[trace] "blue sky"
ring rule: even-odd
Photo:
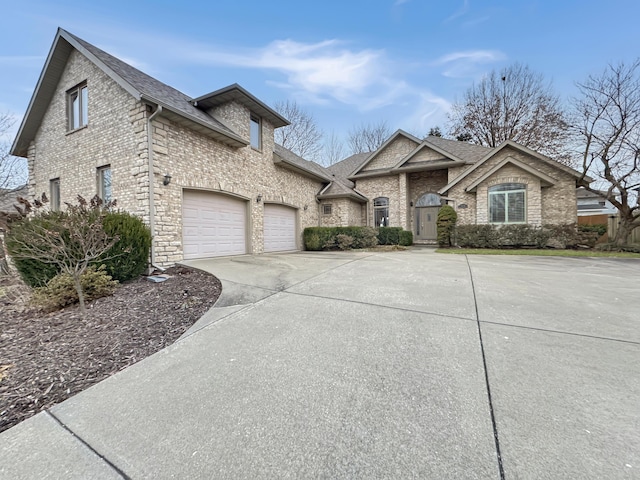
[[[603,70],[608,62],[633,61],[640,53],[639,2],[635,0],[576,0],[467,0],[273,1],[182,2],[159,0],[153,2],[109,0],[105,2],[2,0],[0,39],[0,111],[11,112],[19,122],[24,113],[58,26],[121,58],[153,76],[194,97],[237,82],[270,105],[285,99],[295,100],[315,117],[322,130],[345,136],[351,126],[362,123],[386,121],[391,129],[402,128],[421,136],[433,125],[444,127],[450,104],[485,73],[518,61],[545,75],[565,99],[575,92],[574,82]]]

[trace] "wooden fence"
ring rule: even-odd
[[[609,238],[614,238],[618,228],[619,220],[618,215],[612,215],[608,217],[608,230]],[[628,239],[627,243],[640,243],[640,227],[636,227],[631,233]]]

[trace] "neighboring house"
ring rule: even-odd
[[[117,200],[118,206],[142,217],[153,233],[152,263],[163,265],[189,258],[296,250],[302,248],[302,228],[320,225],[390,225],[412,230],[417,241],[435,240],[435,221],[438,207],[446,202],[456,208],[461,223],[574,223],[576,219],[576,189],[579,173],[511,141],[492,149],[435,137],[422,140],[399,130],[374,153],[354,155],[328,168],[305,160],[274,142],[274,129],[287,125],[287,120],[237,84],[192,99],[66,31],[59,29],[12,149],[12,154],[29,159],[29,195],[49,194],[51,208],[58,209],[64,201],[73,202],[77,194]]]
[[[576,191],[578,216],[611,215],[617,214],[617,209],[610,201],[606,199],[604,192],[599,195],[593,192],[585,190],[584,187],[579,187]]]
[[[17,213],[17,212],[14,206],[18,204],[18,197],[28,198],[28,189],[27,185],[12,189],[0,189],[0,212],[7,213]]]

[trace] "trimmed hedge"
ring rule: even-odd
[[[304,245],[306,250],[315,251],[326,250],[335,248],[339,248],[343,250],[352,249],[370,248],[376,245],[396,245],[409,246],[413,244],[413,236],[411,232],[405,231],[398,227],[381,227],[377,229],[371,227],[353,226],[347,227],[309,227],[304,229],[303,234]]]
[[[594,247],[598,237],[598,233],[591,231],[579,231],[575,224],[563,225],[551,225],[535,226],[523,224],[518,224],[498,226],[490,224],[480,225],[461,225],[456,228],[456,245],[465,248],[519,248],[525,246],[540,248],[550,247],[555,248],[575,248],[580,245]]]

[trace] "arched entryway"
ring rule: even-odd
[[[415,205],[415,230],[414,234],[416,240],[437,240],[437,217],[439,208],[442,204],[442,198],[436,193],[424,193],[417,201]]]

